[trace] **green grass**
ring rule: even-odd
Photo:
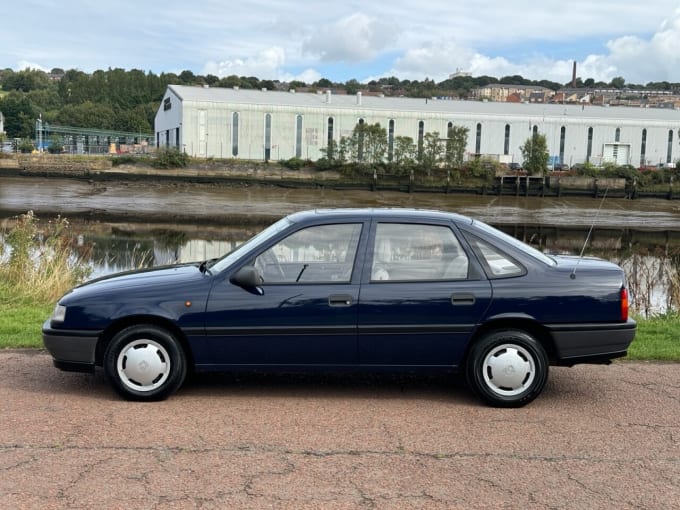
[[[42,347],[41,327],[44,320],[50,317],[54,304],[36,304],[24,298],[13,298],[8,295],[8,290],[3,284],[0,288],[0,339],[0,348],[13,348]]]
[[[638,319],[638,327],[636,337],[629,349],[627,359],[644,360],[653,360],[680,361],[680,314],[669,314],[647,319]]]

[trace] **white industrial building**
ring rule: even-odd
[[[437,131],[444,138],[450,125],[468,127],[467,155],[487,155],[505,162],[521,162],[521,147],[534,131],[545,135],[552,162],[570,165],[588,161],[596,165],[608,162],[638,166],[670,165],[680,159],[680,111],[672,109],[464,101],[441,98],[422,99],[375,96],[334,94],[329,91],[318,93],[302,93],[261,90],[196,87],[171,85],[167,89],[155,119],[156,143],[158,147],[176,147],[195,157],[278,161],[295,157],[313,160],[320,159],[330,139],[338,143],[342,136],[350,136],[357,123],[379,124],[387,130],[390,147],[396,136],[409,136],[417,143],[425,134]]]

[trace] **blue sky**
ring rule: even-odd
[[[502,76],[518,74],[531,79],[546,79],[562,83],[570,82],[573,62],[577,61],[577,76],[607,81],[620,75],[629,83],[660,81],[680,82],[680,0],[650,0],[646,2],[575,0],[512,1],[484,0],[462,3],[445,0],[413,0],[321,2],[306,0],[264,0],[233,2],[213,0],[190,2],[183,0],[147,1],[121,0],[111,3],[76,0],[23,0],[4,10],[0,23],[0,68],[78,69],[88,72],[110,68],[139,69],[156,73],[189,70],[197,74],[253,76],[263,79],[315,81],[322,77],[339,82],[355,79],[364,82],[386,76],[412,80],[428,78],[441,82],[459,68],[474,75]]]

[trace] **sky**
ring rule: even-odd
[[[118,0],[110,3],[87,0],[22,0],[4,8],[0,20],[0,69],[77,69],[89,73],[110,68],[137,69],[158,74],[188,70],[196,74],[254,76],[260,79],[313,83],[321,78],[343,83],[354,78],[363,83],[392,75],[399,79],[443,81],[458,70],[477,76],[519,75],[531,79],[570,83],[574,61],[577,65],[577,77],[608,82],[622,76],[629,85],[661,81],[680,82],[680,0],[623,1],[619,0],[478,0],[469,3],[452,0],[351,0],[322,2],[307,0],[194,0]]]

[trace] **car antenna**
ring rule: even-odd
[[[585,249],[589,241],[596,222],[606,197],[608,191],[608,187],[606,187],[602,199],[594,217],[589,230],[587,236],[583,245],[578,259],[570,275],[570,279],[575,279],[576,275],[576,271],[579,264],[583,257]]]

